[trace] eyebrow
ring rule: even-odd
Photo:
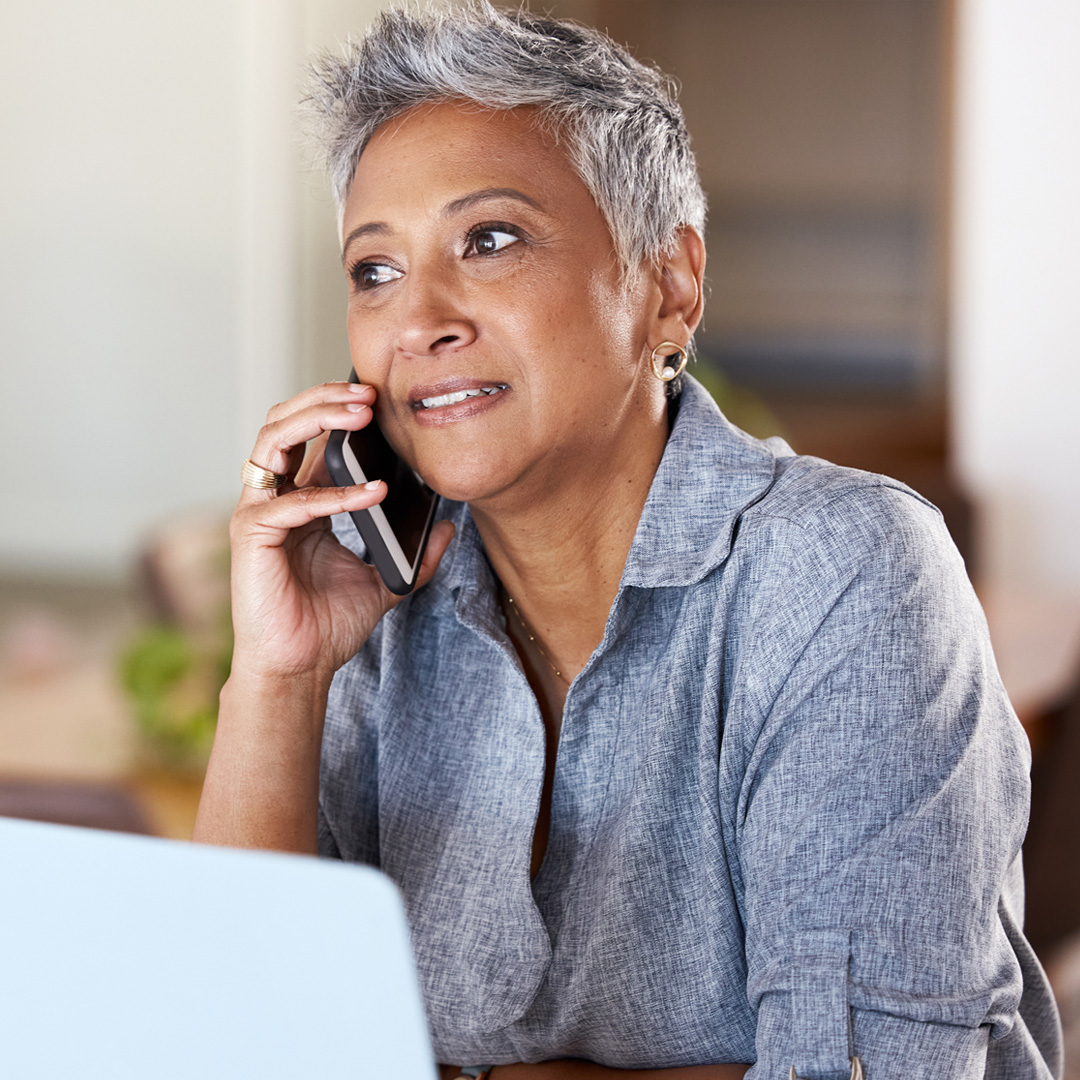
[[[442,214],[444,218],[451,217],[463,212],[482,202],[498,199],[510,199],[518,201],[540,212],[544,212],[543,206],[535,200],[517,189],[509,188],[485,188],[468,194],[452,201],[443,208]],[[351,231],[345,239],[342,248],[342,261],[345,262],[345,254],[353,241],[365,236],[388,235],[391,231],[389,225],[383,222],[370,222],[359,226]]]
[[[343,264],[345,263],[346,253],[353,241],[364,236],[375,235],[386,235],[391,231],[386,223],[378,222],[370,222],[359,226],[351,231],[345,239],[342,246],[341,259]]]
[[[510,188],[485,188],[461,197],[447,204],[443,211],[443,217],[452,216],[470,208],[478,203],[494,199],[506,198],[519,201],[543,213],[543,207],[536,201],[519,190]]]

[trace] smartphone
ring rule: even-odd
[[[366,547],[368,561],[373,563],[388,588],[397,595],[406,595],[414,588],[426,546],[435,517],[439,496],[426,485],[417,473],[398,456],[387,441],[374,419],[360,431],[331,431],[324,457],[334,485],[347,486],[378,479],[386,482],[388,490],[382,502],[368,509],[351,511],[350,515]],[[359,382],[354,371],[348,381]]]

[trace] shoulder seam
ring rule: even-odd
[[[851,484],[818,502],[815,508],[822,511],[828,510],[836,504],[859,493],[871,490],[887,490],[920,503],[941,518],[941,510],[922,495],[902,482],[880,474],[869,473],[858,470],[850,470],[875,479],[868,483]],[[740,517],[755,511],[757,516],[786,522],[803,530],[809,529],[810,523],[762,506],[763,499],[748,506]],[[843,465],[834,467],[847,470]],[[776,490],[774,485],[769,491]]]

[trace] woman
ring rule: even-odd
[[[503,1077],[605,1077],[614,1069],[661,1069],[686,1077],[1051,1077],[1060,1068],[1055,1011],[1038,966],[1019,930],[1019,851],[1026,815],[1026,747],[995,672],[982,616],[936,510],[898,483],[795,456],[778,439],[761,443],[731,427],[692,378],[675,379],[702,313],[704,203],[681,115],[662,79],[596,32],[477,5],[440,14],[386,14],[344,60],[322,60],[314,96],[341,210],[351,355],[360,383],[320,385],[273,409],[253,448],[247,478],[285,486],[245,489],[232,524],[236,648],[196,832],[203,841],[311,852],[378,865],[398,883],[407,904],[436,1053],[447,1069],[491,1066]],[[350,549],[357,541],[343,512],[378,504],[386,485],[332,488],[320,463],[326,430],[363,428],[374,416],[395,448],[451,506],[433,532],[417,591],[400,603]]]

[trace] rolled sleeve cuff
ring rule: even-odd
[[[760,1057],[745,1080],[788,1080],[793,1065],[800,1080],[849,1080],[851,1069],[849,1056],[852,1052],[860,1058],[867,1080],[980,1080],[985,1074],[989,1027],[970,1028],[913,1020],[873,1011],[850,1008],[850,1023],[843,1025],[849,1030],[851,1045],[830,1061],[817,1060],[800,1065],[806,1054],[805,1045],[796,1046],[797,1030],[814,1022],[805,1016],[793,1025],[794,995],[787,993],[770,993],[763,996],[759,1009],[757,1042]],[[817,1046],[834,1044],[831,1031]],[[827,1027],[837,1018],[826,1015],[821,1024]]]

